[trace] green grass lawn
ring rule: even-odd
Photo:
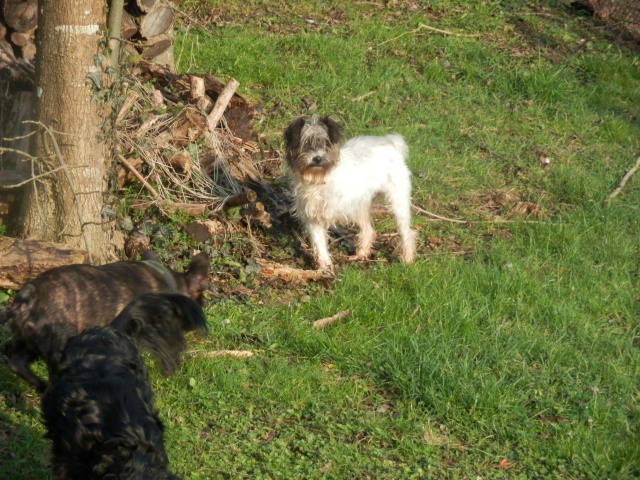
[[[533,479],[640,478],[640,173],[630,179],[620,195],[605,206],[605,200],[640,155],[640,46],[614,29],[568,8],[569,1],[422,1],[366,2],[250,0],[246,2],[186,1],[182,5],[193,16],[216,22],[207,33],[197,28],[181,29],[175,48],[179,71],[209,72],[223,79],[234,76],[241,84],[239,93],[263,106],[264,116],[255,121],[264,149],[282,150],[281,132],[296,114],[329,113],[344,124],[346,136],[399,132],[410,145],[414,203],[429,212],[468,223],[435,221],[427,214],[417,214],[414,223],[419,232],[419,258],[413,266],[403,266],[391,252],[393,238],[381,237],[375,261],[362,265],[342,262],[336,281],[325,288],[298,284],[255,299],[214,301],[206,308],[212,332],[207,340],[190,337],[190,352],[178,374],[166,379],[151,371],[172,468],[185,479],[242,478],[270,479],[361,478]],[[0,478],[50,479],[36,394],[2,368],[0,377]],[[207,358],[203,352],[217,349],[248,349],[256,354],[250,359]],[[324,330],[312,329],[311,322],[350,308],[350,317]],[[266,256],[279,254],[280,242],[262,233]],[[260,283],[250,271],[239,280],[252,289]],[[393,233],[393,223],[384,217],[377,223],[382,233]]]

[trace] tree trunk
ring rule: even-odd
[[[63,167],[56,172],[33,182],[27,190],[21,214],[22,237],[61,243],[88,250],[91,263],[100,263],[108,257],[109,237],[108,230],[103,228],[101,214],[106,187],[107,147],[99,138],[103,121],[100,111],[101,103],[92,100],[94,85],[89,76],[99,82],[102,78],[101,53],[98,43],[103,33],[102,29],[106,20],[104,0],[85,0],[81,2],[74,0],[39,0],[38,44],[36,64],[37,118],[41,134],[35,136],[37,161],[33,168],[35,174]]]

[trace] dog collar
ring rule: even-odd
[[[159,263],[153,260],[146,260],[142,262],[153,268],[160,273],[170,289],[171,289],[172,293],[179,293],[176,281],[170,269]]]

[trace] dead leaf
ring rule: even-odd
[[[547,424],[558,423],[565,423],[570,421],[566,418],[561,417],[553,415],[539,415],[538,417],[542,422],[544,424],[549,425]]]
[[[502,459],[497,465],[493,465],[492,468],[499,469],[507,469],[516,464],[514,463],[516,462],[509,462],[505,459]]]

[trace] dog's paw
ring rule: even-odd
[[[316,269],[323,274],[331,276],[335,276],[335,272],[334,265],[332,263],[328,264],[320,265],[318,264]]]

